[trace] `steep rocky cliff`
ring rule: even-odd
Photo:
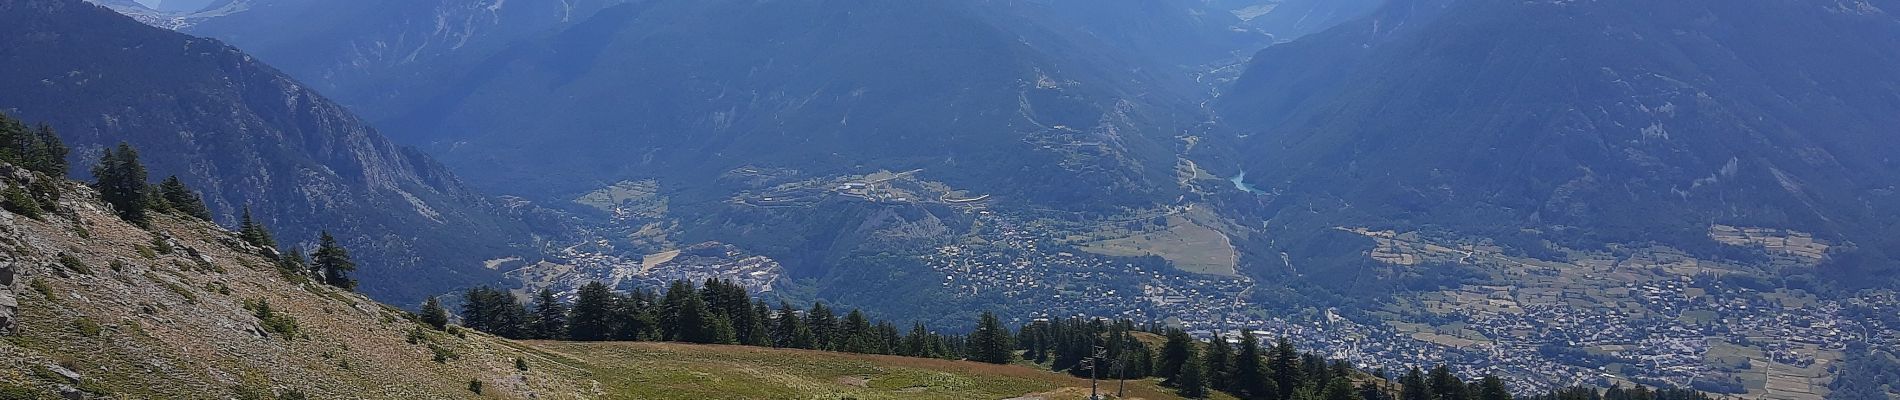
[[[105,147],[126,141],[140,149],[155,178],[175,174],[204,194],[218,220],[231,225],[247,204],[267,226],[276,230],[281,243],[310,243],[323,229],[337,235],[362,258],[364,291],[406,305],[427,294],[499,277],[481,266],[481,260],[519,254],[515,242],[531,237],[523,226],[428,157],[392,143],[342,107],[236,49],[218,42],[147,26],[111,11],[79,0],[0,0],[0,110],[30,122],[51,124],[74,149],[74,171],[80,178]]]

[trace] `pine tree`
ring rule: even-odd
[[[1258,340],[1252,332],[1243,330],[1242,339],[1235,360],[1234,373],[1229,382],[1232,386],[1228,391],[1239,397],[1247,399],[1274,399],[1279,397],[1277,382],[1270,377],[1265,362],[1260,353],[1260,345]]]
[[[1422,373],[1417,367],[1413,367],[1407,374],[1400,379],[1401,387],[1401,400],[1433,400],[1434,396],[1431,388],[1426,381]]]
[[[614,330],[615,296],[609,288],[603,283],[597,281],[585,284],[578,291],[568,319],[567,335],[569,339],[580,341],[598,341],[608,339]]]
[[[1513,400],[1512,395],[1505,386],[1501,379],[1495,376],[1487,374],[1481,378],[1478,396],[1478,400]]]
[[[1204,372],[1206,368],[1206,361],[1195,356],[1195,352],[1190,349],[1188,356],[1188,360],[1181,365],[1179,372],[1173,382],[1179,394],[1183,397],[1193,399],[1206,398],[1208,394],[1207,387],[1207,378]]]
[[[170,208],[185,215],[202,220],[210,220],[212,217],[208,208],[201,197],[184,185],[177,176],[170,176],[159,185],[158,191],[159,195]]]
[[[534,316],[533,326],[529,336],[540,339],[558,339],[566,337],[565,328],[567,324],[567,306],[557,298],[552,290],[543,288],[537,295]]]
[[[1293,393],[1306,379],[1302,373],[1303,366],[1300,354],[1286,337],[1280,337],[1273,347],[1268,365],[1269,371],[1278,391],[1278,399],[1288,399],[1292,397]]]
[[[1451,373],[1448,367],[1440,365],[1430,371],[1429,384],[1435,400],[1469,400],[1467,390],[1461,380]]]
[[[824,350],[831,350],[835,348],[836,329],[839,323],[831,310],[822,303],[815,303],[811,309],[806,315],[806,325],[813,335],[813,349]]]
[[[984,312],[975,331],[970,336],[970,360],[996,364],[1008,364],[1014,359],[1013,348],[1009,331],[995,314],[988,312]]]
[[[449,321],[449,317],[436,296],[429,296],[421,308],[419,315],[419,320],[437,330],[441,330],[445,329]]]
[[[1178,375],[1183,365],[1188,362],[1192,361],[1194,339],[1184,331],[1180,329],[1169,329],[1166,334],[1166,341],[1161,351],[1157,374],[1166,380],[1170,386],[1179,386],[1172,382]]]
[[[1326,386],[1321,396],[1324,400],[1364,400],[1353,386],[1351,380],[1344,376],[1334,376]]]
[[[124,220],[142,226],[149,222],[147,214],[149,185],[146,169],[140,162],[137,151],[128,144],[121,142],[116,150],[108,149],[92,171],[96,179],[96,188],[100,193],[101,199],[113,207],[116,213]]]
[[[845,318],[843,322],[839,347],[837,351],[852,353],[874,353],[872,341],[872,328],[869,321],[861,311],[853,309]]]
[[[273,237],[267,229],[253,217],[252,213],[248,205],[243,208],[240,221],[239,235],[241,240],[254,246],[265,248],[275,248],[276,244]]]
[[[773,345],[773,337],[769,326],[771,309],[763,300],[755,300],[749,318],[745,318],[747,326],[740,332],[749,332],[749,336],[741,340],[741,344],[752,346],[769,347]]]
[[[354,290],[358,283],[349,277],[350,273],[356,270],[356,265],[351,259],[346,249],[341,246],[332,235],[326,231],[321,233],[318,248],[313,255],[314,261],[313,266],[322,273],[323,282],[329,285],[348,290]]]
[[[1232,377],[1234,362],[1233,350],[1230,344],[1220,337],[1215,337],[1205,358],[1204,372],[1207,377],[1208,387],[1218,390],[1225,390],[1232,387]]]
[[[805,326],[804,321],[790,304],[786,302],[781,302],[772,329],[773,347],[785,348],[810,349],[812,345],[811,331]]]
[[[921,322],[915,322],[908,335],[904,337],[902,347],[898,354],[911,357],[930,358],[935,357],[931,352],[930,341],[934,340],[931,334]]]

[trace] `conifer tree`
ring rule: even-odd
[[[921,322],[915,322],[913,326],[908,334],[904,337],[901,351],[899,353],[904,356],[926,358],[932,358],[936,356],[931,353],[932,349],[930,343],[933,340],[932,335]]]
[[[1171,382],[1179,373],[1184,363],[1192,361],[1194,339],[1181,329],[1169,329],[1166,334],[1166,340],[1161,351],[1157,374],[1172,386],[1179,386]]]
[[[1014,359],[1013,348],[1008,328],[1004,326],[996,315],[990,312],[984,312],[975,331],[970,335],[970,360],[995,364],[1008,364]]]
[[[1278,391],[1277,398],[1288,399],[1292,397],[1293,393],[1305,379],[1302,374],[1302,361],[1299,353],[1287,338],[1283,336],[1278,339],[1272,349],[1268,365],[1272,378]]]
[[[1324,400],[1364,400],[1353,386],[1351,380],[1345,376],[1334,376],[1326,386],[1321,395]]]
[[[202,220],[210,220],[212,217],[208,208],[201,197],[184,185],[176,175],[170,176],[161,183],[158,188],[159,195],[170,208],[185,215]]]
[[[146,168],[140,163],[137,151],[128,144],[121,142],[116,150],[110,149],[106,150],[99,163],[91,170],[96,179],[95,187],[100,193],[101,199],[113,207],[116,213],[124,220],[142,226],[148,223],[147,211],[149,186]]]
[[[558,339],[566,337],[565,329],[567,324],[567,316],[568,310],[566,305],[558,299],[552,290],[544,288],[537,295],[532,328],[530,333],[531,337],[542,339]]]
[[[769,316],[771,312],[770,308],[762,299],[755,301],[749,317],[745,322],[747,326],[740,332],[749,332],[748,337],[741,340],[741,344],[753,346],[769,347],[773,345],[773,339],[771,332]]]
[[[1478,400],[1512,400],[1512,395],[1501,379],[1493,375],[1487,375],[1481,377],[1478,393]]]
[[[1414,366],[1400,379],[1401,389],[1401,400],[1433,400],[1434,396],[1431,388],[1426,381],[1420,369]]]
[[[570,339],[580,341],[596,341],[608,339],[613,330],[615,314],[615,294],[603,283],[596,281],[583,285],[577,292],[575,301],[569,315],[567,333]]]
[[[861,311],[853,309],[844,319],[840,334],[838,351],[852,353],[874,353],[872,341],[872,328],[870,322]]]
[[[1246,399],[1279,399],[1278,383],[1269,376],[1265,360],[1260,353],[1260,343],[1252,332],[1243,330],[1241,342],[1235,360],[1234,373],[1229,382],[1232,386],[1229,391],[1239,397]]]
[[[824,350],[831,350],[835,348],[836,329],[839,323],[831,310],[821,302],[814,304],[810,311],[806,314],[806,325],[813,335],[813,349]]]
[[[1207,387],[1207,378],[1204,372],[1207,362],[1195,356],[1195,352],[1190,349],[1188,356],[1189,361],[1183,362],[1173,383],[1181,397],[1193,399],[1206,398],[1208,394]]]
[[[449,321],[448,315],[436,296],[431,296],[427,298],[420,311],[419,316],[420,321],[437,330],[441,330],[445,329]]]
[[[1234,357],[1232,345],[1217,336],[1212,342],[1205,357],[1205,368],[1204,372],[1207,377],[1208,387],[1217,390],[1227,390],[1233,386],[1231,378],[1234,371]]]
[[[772,330],[773,346],[783,348],[811,349],[813,340],[812,334],[794,308],[788,302],[781,302]]]
[[[1469,400],[1467,391],[1462,381],[1450,372],[1448,367],[1440,365],[1431,370],[1429,380],[1429,384],[1435,400]]]
[[[240,220],[239,237],[244,241],[254,246],[266,248],[272,248],[276,247],[274,239],[268,230],[259,222],[254,218],[248,205],[243,208]]]
[[[313,267],[322,273],[323,282],[329,285],[347,290],[354,290],[358,283],[348,276],[357,268],[345,249],[326,230],[320,234],[319,247],[313,255]]]

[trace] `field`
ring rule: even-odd
[[[1101,232],[1096,235],[1115,238],[1085,243],[1080,248],[1085,251],[1101,255],[1131,257],[1155,255],[1167,260],[1178,269],[1192,273],[1231,276],[1236,276],[1237,254],[1227,237],[1221,232],[1180,215],[1166,216],[1166,229],[1149,232]]]
[[[561,365],[552,367],[582,369],[600,383],[605,399],[1041,399],[1050,400],[1083,399],[1088,396],[1088,381],[1019,365],[994,365],[969,362],[733,346],[718,346],[663,343],[606,343],[532,342],[527,344]],[[1149,380],[1128,383],[1129,399],[1178,399]],[[1103,387],[1112,394],[1114,382],[1105,382]]]

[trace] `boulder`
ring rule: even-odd
[[[0,262],[0,335],[4,335],[12,332],[14,314],[17,309],[17,302],[12,289],[15,279],[15,272],[13,264],[9,262]]]

